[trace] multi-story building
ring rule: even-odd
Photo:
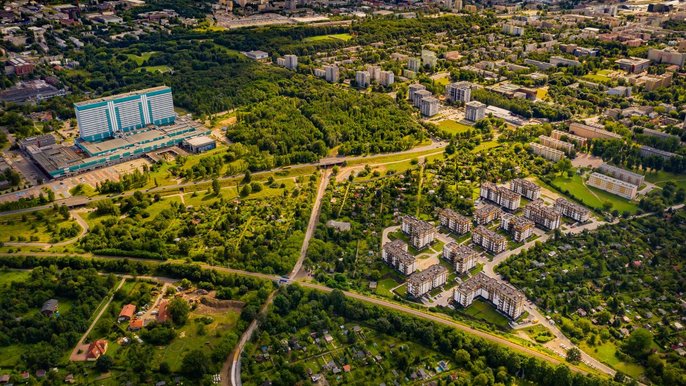
[[[574,145],[571,143],[559,140],[548,136],[540,135],[539,139],[542,145],[559,150],[569,154],[574,150]]]
[[[421,108],[421,102],[424,98],[433,97],[433,95],[431,91],[427,90],[416,90],[413,94],[413,105],[418,108]]]
[[[315,67],[314,72],[315,77],[321,78],[325,78],[326,76],[326,70],[322,68],[316,68]]]
[[[504,313],[513,319],[517,319],[524,311],[525,296],[510,285],[490,277],[481,272],[476,275],[466,280],[456,287],[454,294],[454,300],[462,306],[467,307],[472,304],[476,297],[480,297],[493,303],[496,309]]]
[[[8,60],[5,65],[5,75],[11,75],[22,76],[30,74],[34,71],[35,65],[23,58],[19,57],[15,57]]]
[[[636,196],[638,187],[630,183],[602,174],[593,172],[590,176],[587,182],[587,185],[606,191],[627,199],[632,199]]]
[[[355,79],[356,81],[357,87],[362,88],[366,88],[369,86],[371,77],[369,72],[367,71],[358,71],[357,70]]]
[[[542,200],[538,199],[528,204],[524,209],[524,217],[532,221],[536,224],[550,230],[557,229],[560,225],[561,213],[554,208],[546,206]]]
[[[533,182],[523,179],[513,179],[510,183],[510,189],[515,192],[521,195],[530,200],[535,200],[540,198],[541,190],[540,186],[539,186]]]
[[[445,284],[448,276],[448,270],[440,264],[436,264],[429,267],[423,271],[414,273],[407,278],[407,290],[408,294],[415,298],[419,298],[433,289],[437,288]]]
[[[520,36],[524,35],[525,31],[525,28],[517,25],[511,24],[507,24],[503,25],[502,32],[509,35]]]
[[[470,219],[450,209],[441,209],[438,213],[439,220],[441,225],[449,229],[450,231],[460,235],[469,232],[471,229],[471,223]]]
[[[574,67],[582,65],[580,64],[582,63],[577,60],[564,58],[565,57],[563,57],[555,56],[551,57],[549,63],[555,66]]]
[[[590,139],[598,138],[607,139],[620,139],[623,137],[621,135],[598,128],[574,122],[570,124],[569,129],[572,134],[582,137]]]
[[[561,140],[575,144],[577,146],[582,147],[586,145],[587,139],[583,137],[579,136],[566,132],[558,130],[552,130],[551,137],[558,140]]]
[[[686,60],[686,54],[682,53],[672,49],[666,49],[662,50],[658,49],[652,48],[648,50],[648,59],[656,63],[662,63],[673,64],[679,66],[683,66]]]
[[[416,258],[408,252],[408,245],[401,240],[397,239],[389,242],[384,245],[382,251],[382,259],[390,266],[405,275],[409,275],[416,271]]]
[[[437,62],[437,58],[436,54],[432,51],[423,49],[421,52],[421,57],[423,66],[426,67],[433,68],[436,66]]]
[[[485,204],[479,208],[474,211],[474,219],[478,225],[485,225],[491,222],[500,218],[501,214],[501,209],[495,206],[489,204]]]
[[[471,101],[466,103],[465,107],[466,111],[465,115],[465,119],[469,121],[475,122],[483,119],[485,115],[486,105],[478,101]]]
[[[286,55],[284,56],[285,62],[285,67],[292,70],[297,70],[298,64],[298,57],[295,55]]]
[[[446,100],[450,102],[462,102],[467,103],[471,101],[471,83],[463,81],[461,82],[451,83],[446,86]]]
[[[600,173],[607,175],[612,177],[629,183],[637,186],[641,186],[644,182],[645,178],[643,175],[632,172],[628,170],[624,169],[604,163],[598,168]]]
[[[428,96],[421,99],[420,104],[420,110],[422,115],[428,117],[434,116],[434,115],[438,114],[440,103],[438,99],[432,96]]]
[[[394,73],[391,71],[381,71],[378,80],[380,84],[387,87],[392,85],[394,82]]]
[[[162,86],[81,102],[75,103],[74,107],[80,133],[80,139],[89,142],[98,141],[111,138],[120,133],[124,133],[151,125],[165,125],[174,123],[176,118],[174,108],[171,88]]]
[[[583,206],[567,200],[563,198],[558,198],[555,202],[555,209],[559,211],[563,215],[572,219],[579,222],[585,222],[589,219],[590,213],[588,209]]]
[[[421,58],[411,57],[408,60],[408,69],[412,71],[416,72],[420,71],[421,67]]]
[[[533,233],[535,226],[534,222],[523,217],[509,214],[504,214],[501,218],[501,228],[511,233],[515,242],[523,242],[527,240]]]
[[[563,158],[565,158],[565,154],[561,151],[533,142],[529,144],[533,154],[535,154],[552,161],[556,162]]]
[[[456,272],[463,273],[468,271],[477,265],[476,263],[479,253],[466,245],[457,244],[456,242],[450,242],[444,246],[443,253],[443,258],[453,263]]]
[[[643,58],[629,57],[631,58],[622,58],[614,62],[618,64],[619,68],[625,71],[632,73],[640,73],[646,70],[651,64],[651,60]]]
[[[504,251],[506,247],[506,238],[503,236],[480,225],[481,226],[476,227],[472,233],[472,241],[473,243],[482,247],[489,252],[496,254]]]
[[[402,216],[402,223],[401,227],[402,231],[410,237],[410,244],[418,250],[420,250],[426,247],[434,241],[436,230],[432,225],[424,221],[418,219],[412,216]]]
[[[329,65],[324,67],[325,73],[325,79],[327,82],[334,83],[338,83],[340,78],[339,66],[335,65]]]
[[[417,103],[415,103],[415,94],[419,91],[425,91],[426,87],[425,86],[421,84],[416,83],[414,84],[410,84],[408,88],[408,97],[414,106],[417,106]]]
[[[675,156],[676,154],[648,146],[642,144],[639,148],[639,154],[643,157],[651,157],[656,156],[661,157],[664,159],[669,159]]]
[[[521,200],[521,196],[517,193],[504,187],[500,187],[491,182],[485,182],[481,184],[480,191],[480,197],[487,199],[503,207],[513,211],[519,208]]]
[[[382,71],[380,66],[370,65],[366,67],[368,72],[369,72],[371,79],[371,81],[374,81],[379,82],[381,78],[381,71]]]

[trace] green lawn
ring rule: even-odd
[[[75,220],[70,219],[66,220],[52,209],[19,215],[9,215],[0,217],[0,242],[18,241],[23,242],[48,242],[53,241],[53,237],[56,237],[60,229],[67,228],[74,225],[78,226]]]
[[[509,328],[509,320],[504,316],[496,311],[494,307],[489,303],[480,299],[476,299],[471,305],[462,311],[465,314],[477,319],[479,319],[499,327],[507,329]]]
[[[500,146],[501,144],[496,141],[488,141],[480,144],[470,151],[473,153],[477,153],[482,151],[487,150]]]
[[[569,191],[571,195],[582,201],[585,205],[594,208],[599,209],[603,209],[603,203],[607,201],[613,204],[612,209],[616,209],[621,212],[628,211],[634,214],[638,208],[636,204],[626,199],[595,188],[586,186],[583,182],[581,177],[576,173],[573,177],[559,176],[554,179],[552,183],[557,189]]]
[[[554,337],[553,334],[545,327],[539,324],[533,326],[522,329],[526,334],[530,336],[533,340],[539,343],[544,344],[555,338]]]
[[[438,127],[450,134],[457,134],[461,133],[466,132],[472,129],[472,127],[452,120],[445,120],[438,123]]]
[[[149,52],[144,52],[140,55],[130,54],[126,54],[126,55],[129,59],[133,61],[139,66],[140,66],[152,56],[155,52],[156,51],[147,51]]]
[[[655,172],[650,172],[645,175],[646,181],[650,182],[659,186],[664,186],[667,182],[671,181],[675,183],[679,187],[686,189],[686,175],[676,174],[668,172],[662,171]]]
[[[148,66],[140,67],[135,71],[141,72],[139,71],[144,71],[152,73],[156,72],[163,73],[167,73],[172,71],[172,68],[168,66],[164,65],[160,65],[158,66]]]
[[[400,283],[396,282],[393,278],[388,278],[382,280],[377,283],[376,294],[387,297],[393,297],[393,292],[392,294],[391,289],[397,287]]]
[[[624,362],[618,359],[615,354],[617,350],[616,346],[611,342],[607,342],[599,346],[592,347],[583,342],[579,345],[582,350],[595,358],[617,370],[622,372],[634,378],[639,378],[644,372],[644,368],[637,364]]]
[[[312,42],[332,39],[336,39],[346,41],[348,41],[354,37],[350,34],[346,33],[341,33],[343,34],[333,34],[316,36],[308,37],[302,40],[305,42]]]
[[[607,83],[611,81],[611,78],[608,78],[610,77],[603,75],[600,71],[596,74],[588,74],[583,76],[584,79],[592,82],[601,83]]]
[[[21,282],[26,280],[29,278],[30,272],[28,271],[22,271],[6,270],[0,272],[0,286],[7,285],[13,282]]]

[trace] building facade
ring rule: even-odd
[[[642,175],[605,163],[603,163],[598,169],[600,173],[607,175],[612,177],[629,183],[640,187],[645,181],[645,177]]]
[[[621,135],[598,128],[574,122],[570,124],[569,129],[572,134],[589,139],[599,138],[606,139],[620,139],[623,137]]]
[[[412,216],[403,216],[401,228],[403,232],[409,236],[411,245],[418,250],[424,249],[434,241],[436,230],[432,225],[424,221],[418,219]]]
[[[506,239],[505,237],[494,232],[481,225],[472,231],[472,241],[473,243],[482,247],[487,251],[496,254],[503,252],[506,248]]]
[[[485,225],[491,222],[500,218],[502,212],[501,209],[493,205],[485,204],[479,208],[474,211],[474,219],[478,225]]]
[[[486,105],[478,101],[471,101],[466,103],[465,110],[466,108],[465,119],[474,122],[478,121],[484,118],[485,115]]]
[[[479,253],[466,245],[457,244],[456,242],[450,242],[444,246],[442,257],[453,264],[455,271],[459,273],[464,273],[475,267]]]
[[[574,145],[571,143],[563,141],[547,136],[541,135],[539,139],[542,145],[562,151],[568,154],[574,150]]]
[[[75,103],[74,107],[81,140],[92,142],[111,138],[120,133],[124,133],[151,125],[166,125],[174,123],[176,118],[171,88],[162,86],[98,99]]]
[[[407,278],[407,290],[408,294],[415,298],[419,298],[432,290],[445,284],[448,276],[448,270],[440,264],[435,264],[423,271],[414,273]]]
[[[325,80],[330,83],[338,83],[340,79],[340,74],[339,67],[336,65],[329,65],[324,67],[325,75]]]
[[[421,114],[427,117],[430,117],[438,114],[440,103],[438,99],[432,96],[428,96],[421,99],[420,104],[420,108]]]
[[[541,190],[540,186],[530,181],[523,179],[513,179],[510,183],[510,189],[515,192],[521,195],[530,200],[536,200],[540,198]]]
[[[561,140],[575,144],[577,146],[582,147],[586,145],[587,139],[583,137],[579,136],[566,132],[558,130],[552,130],[551,137],[558,140]]]
[[[561,213],[554,208],[546,206],[542,200],[538,199],[528,204],[524,209],[524,217],[534,222],[535,224],[547,229],[552,230],[559,228],[561,217]]]
[[[471,223],[470,219],[450,209],[441,209],[438,213],[440,224],[448,229],[452,232],[460,235],[465,234],[471,230]]]
[[[355,80],[358,88],[366,88],[369,86],[371,77],[369,72],[367,71],[358,71],[357,70]]]
[[[412,103],[415,107],[416,106],[415,99],[415,93],[419,91],[423,91],[427,89],[426,88],[425,86],[421,84],[416,83],[414,84],[410,84],[408,88],[408,98]]]
[[[480,197],[493,202],[503,207],[513,211],[519,208],[521,200],[521,196],[517,193],[504,187],[500,187],[491,182],[485,182],[481,184],[480,191]]]
[[[449,83],[446,87],[446,100],[450,102],[462,102],[467,103],[471,101],[471,83],[462,81],[464,82]]]
[[[587,208],[583,206],[567,200],[563,198],[558,198],[555,202],[555,209],[559,211],[563,215],[572,219],[579,222],[586,222],[590,216],[590,212]]]
[[[593,172],[590,176],[587,182],[587,185],[603,190],[627,199],[632,199],[636,196],[638,187],[637,186],[621,180],[602,174]]]
[[[556,162],[563,158],[565,158],[565,154],[561,151],[533,142],[529,144],[531,150],[533,154],[538,155],[551,161]]]
[[[511,233],[515,242],[523,242],[527,240],[533,233],[535,225],[532,221],[520,216],[517,216],[509,214],[504,214],[501,219],[501,228],[510,233]]]
[[[495,308],[504,313],[513,319],[517,319],[524,311],[525,296],[510,285],[489,277],[480,271],[480,273],[468,279],[456,287],[454,294],[454,300],[463,307],[467,307],[472,304],[475,298],[480,297],[494,304]]]
[[[384,245],[382,251],[382,260],[390,266],[405,275],[409,275],[416,271],[416,259],[408,251],[408,245],[401,240],[397,239],[389,242]]]

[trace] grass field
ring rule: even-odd
[[[509,328],[509,322],[507,318],[496,311],[492,305],[480,299],[477,299],[468,307],[461,312],[476,319],[479,319],[502,328]]]
[[[585,342],[581,342],[580,348],[591,356],[610,366],[616,370],[620,371],[634,378],[639,378],[644,372],[644,368],[637,364],[624,362],[618,359],[615,354],[617,350],[616,346],[612,342],[607,342],[599,346],[594,347],[588,346]]]
[[[344,34],[336,34],[324,35],[308,37],[302,40],[305,42],[313,42],[332,39],[347,41],[352,40],[353,36],[347,33],[342,33]]]
[[[438,123],[438,127],[450,134],[457,134],[461,133],[466,132],[472,129],[472,127],[452,120],[445,120]]]
[[[487,141],[489,142],[484,142],[480,144],[470,151],[473,153],[476,153],[482,151],[491,149],[500,146],[501,144],[496,141]]]
[[[393,279],[389,278],[381,280],[377,283],[376,294],[392,298],[393,296],[391,289],[396,287],[400,284]]]
[[[526,334],[530,336],[533,340],[539,343],[544,344],[555,338],[554,337],[553,334],[545,327],[539,324],[533,326],[522,329]]]
[[[164,65],[160,65],[158,66],[149,66],[139,67],[139,68],[135,70],[139,72],[141,71],[145,71],[151,73],[157,72],[162,73],[167,73],[172,71],[172,69],[168,66]]]
[[[646,181],[650,182],[659,186],[664,186],[667,182],[671,181],[675,183],[679,187],[686,189],[686,175],[681,175],[663,171],[658,171],[645,174]]]
[[[612,203],[612,210],[616,209],[621,212],[628,211],[634,214],[638,209],[637,205],[623,198],[598,189],[586,186],[583,182],[581,176],[576,174],[571,178],[564,176],[558,176],[551,182],[556,188],[569,191],[572,195],[583,202],[587,206],[598,209],[602,209],[605,201]]]
[[[413,159],[417,159],[420,157],[425,156],[429,154],[439,153],[443,151],[443,149],[430,149],[407,154],[409,153],[399,154],[392,154],[373,156],[360,158],[351,160],[347,162],[348,167],[349,166],[364,164],[375,165],[379,164],[403,161],[407,160],[409,162]]]
[[[601,74],[600,75],[600,71],[598,74],[588,74],[583,76],[582,78],[589,81],[597,83],[606,83],[611,81],[611,78]]]
[[[129,59],[133,61],[139,66],[140,66],[152,56],[155,52],[156,51],[147,51],[149,52],[144,52],[140,55],[130,54],[126,54],[126,55]]]
[[[27,242],[51,242],[60,229],[70,227],[74,225],[79,226],[74,219],[65,220],[61,215],[57,214],[54,210],[50,209],[28,214],[18,215],[10,215],[0,217],[0,242],[16,241]],[[49,227],[53,227],[54,231],[50,231]]]
[[[13,282],[21,282],[26,280],[29,278],[30,272],[28,271],[18,271],[9,270],[5,271],[0,271],[0,286],[7,285]]]

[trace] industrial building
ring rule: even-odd
[[[423,271],[414,273],[407,278],[407,293],[416,299],[417,299],[432,290],[441,286],[446,283],[448,272],[446,268],[439,264],[436,264],[429,267]]]
[[[442,257],[453,264],[455,271],[459,273],[464,273],[475,267],[479,253],[466,245],[457,244],[456,242],[450,242],[444,246]]]
[[[208,136],[202,135],[203,136],[192,137],[194,138],[185,139],[182,143],[181,147],[188,150],[193,153],[199,153],[211,150],[216,148],[216,141]]]
[[[525,296],[510,285],[489,277],[481,272],[463,282],[455,289],[454,296],[454,300],[462,306],[467,307],[472,304],[476,297],[480,297],[493,303],[496,309],[513,319],[517,319],[524,311]]]
[[[638,187],[637,186],[621,180],[602,174],[593,172],[590,176],[587,182],[588,185],[611,193],[627,199],[632,199],[636,196]]]

